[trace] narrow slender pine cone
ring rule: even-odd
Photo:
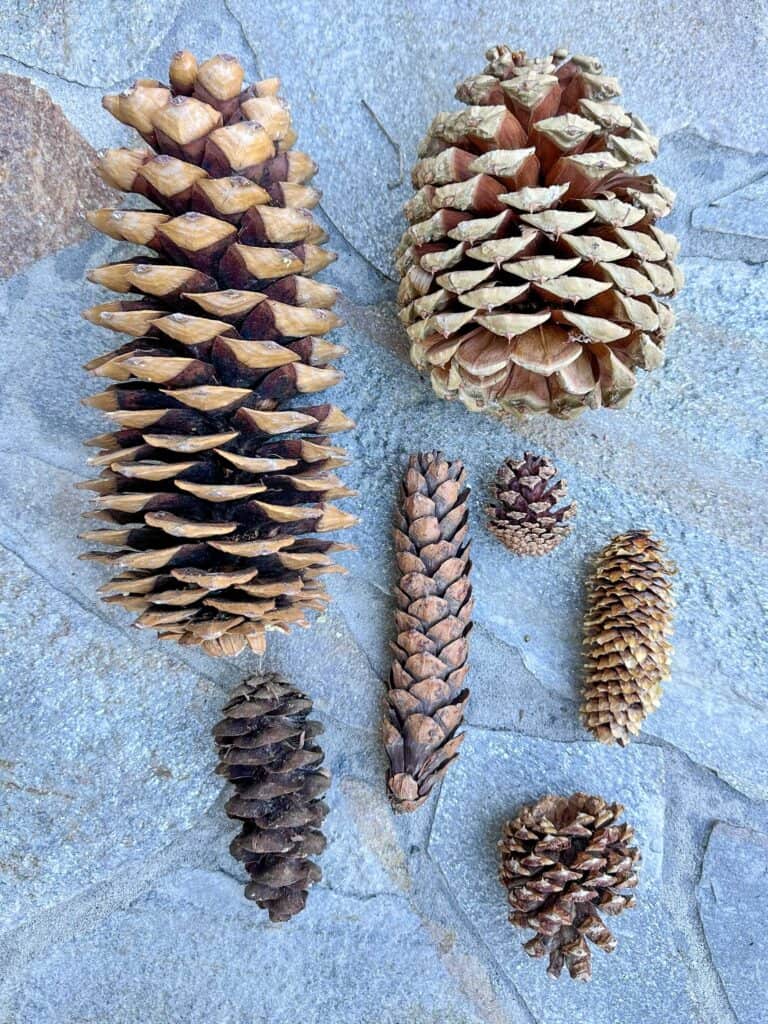
[[[548,974],[557,979],[565,965],[572,979],[589,982],[592,975],[590,942],[605,952],[612,952],[618,944],[600,915],[617,915],[636,904],[634,896],[626,891],[636,887],[640,852],[633,842],[634,829],[619,820],[624,808],[620,803],[609,804],[600,797],[577,793],[569,797],[547,795],[533,805],[525,806],[513,820],[505,822],[500,843],[500,880],[508,891],[509,921],[517,927],[533,929],[537,934],[522,946],[531,957],[549,957]]]
[[[342,376],[330,363],[345,351],[325,337],[341,321],[331,310],[338,292],[313,278],[336,257],[321,246],[327,237],[310,212],[321,196],[309,183],[317,168],[306,154],[291,149],[296,138],[277,78],[245,86],[243,69],[235,58],[221,55],[201,63],[184,50],[170,62],[170,86],[146,78],[102,103],[116,118],[140,132],[146,146],[108,150],[101,160],[101,174],[110,185],[155,204],[145,209],[97,210],[88,217],[92,225],[112,238],[155,250],[92,270],[88,279],[126,296],[88,309],[86,319],[126,335],[130,340],[86,365],[95,376],[115,382],[85,403],[105,412],[114,430],[87,442],[101,450],[90,462],[102,469],[99,478],[82,486],[96,491],[97,510],[89,514],[107,525],[83,534],[88,541],[118,549],[86,556],[109,564],[117,575],[101,589],[105,599],[138,613],[137,626],[157,630],[161,638],[201,646],[212,655],[236,655],[247,646],[263,653],[266,631],[307,625],[306,612],[323,609],[328,599],[321,576],[339,570],[330,557],[347,546],[317,536],[353,525],[356,519],[331,503],[352,494],[333,472],[346,461],[343,449],[331,445],[328,436],[354,425],[334,404],[303,404],[311,396],[337,383]]]
[[[670,577],[675,571],[674,565],[664,557],[664,546],[646,530],[627,532],[615,538],[601,552],[588,586],[589,605],[584,628],[585,672],[581,710],[585,725],[603,743],[625,746],[632,737],[638,734],[646,717],[659,706],[663,682],[669,677],[672,648],[670,641],[674,602]]]
[[[567,484],[565,480],[553,481],[558,472],[549,459],[525,452],[522,460],[507,458],[499,469],[491,489],[492,503],[485,508],[490,529],[514,554],[538,556],[547,554],[554,550],[571,531],[568,521],[576,514],[576,502],[557,508],[557,503],[567,496]]]
[[[251,677],[238,686],[224,709],[224,718],[214,729],[220,761],[217,770],[234,784],[235,794],[226,805],[228,816],[242,823],[241,831],[229,847],[234,858],[243,862],[251,878],[244,895],[268,911],[271,921],[286,921],[305,907],[309,887],[322,877],[321,869],[310,859],[324,850],[326,841],[320,829],[328,809],[323,797],[330,784],[329,772],[321,766],[325,754],[313,741],[323,727],[308,717],[312,709],[312,701],[278,673]]]
[[[638,369],[650,370],[663,363],[663,346],[674,319],[666,300],[682,285],[676,240],[655,224],[671,210],[674,194],[641,168],[657,156],[658,141],[640,119],[613,102],[621,88],[594,57],[568,56],[563,50],[539,59],[503,45],[488,51],[485,71],[459,84],[455,95],[465,106],[456,111],[439,113],[430,126],[411,176],[417,192],[404,208],[409,225],[396,252],[401,317],[410,338],[412,362],[431,375],[432,386],[440,397],[460,399],[470,410],[486,410],[503,415],[545,412],[570,419],[589,407],[621,407],[630,399]]]
[[[469,693],[465,686],[473,604],[470,575],[467,502],[469,491],[462,462],[446,460],[439,451],[411,455],[402,483],[394,539],[399,580],[395,590],[397,635],[392,647],[394,655],[389,679],[387,720],[384,725],[384,739],[389,760],[388,789],[394,810],[408,812],[420,808],[457,754],[464,736],[458,732]]]

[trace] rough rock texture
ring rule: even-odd
[[[723,234],[740,234],[764,240],[768,238],[768,178],[763,177],[738,189],[697,209],[693,218],[693,225],[703,230]]]
[[[768,875],[768,835],[738,828],[719,822],[714,826],[707,845],[698,894],[700,913],[709,948],[727,994],[730,1005],[740,1023],[747,1024],[759,1019],[766,1007],[755,1001],[754,982],[760,975],[765,980],[766,961],[768,957],[768,941],[765,928],[768,905],[766,882]]]
[[[21,1024],[143,1023],[198,1024],[260,1018],[360,1024],[574,1024],[758,1024],[765,985],[765,949],[748,942],[756,909],[729,880],[757,869],[768,828],[768,659],[765,618],[768,535],[764,509],[766,424],[764,402],[768,246],[741,191],[768,173],[759,5],[621,4],[597,0],[574,23],[571,4],[555,0],[545,18],[531,4],[384,3],[363,13],[335,0],[324,7],[275,1],[267,14],[252,1],[138,5],[154,19],[140,38],[125,31],[134,11],[96,0],[90,5],[48,4],[91,28],[89,39],[68,33],[66,77],[100,81],[89,89],[56,77],[42,26],[20,48],[19,5],[0,4],[0,50],[49,73],[0,57],[0,68],[43,85],[93,147],[123,144],[128,137],[100,108],[101,92],[122,87],[139,68],[160,75],[175,48],[245,53],[244,29],[256,53],[248,73],[281,74],[303,142],[323,166],[318,179],[338,261],[327,278],[347,295],[340,341],[354,353],[334,400],[366,426],[354,437],[349,485],[360,487],[358,553],[344,555],[351,576],[333,581],[334,605],[311,634],[280,640],[266,663],[312,694],[332,775],[322,880],[305,914],[286,926],[272,926],[240,896],[241,874],[236,881],[208,731],[232,687],[258,665],[220,665],[190,650],[171,652],[93,600],[101,569],[76,561],[82,440],[102,427],[78,401],[87,387],[80,364],[101,351],[99,332],[78,317],[96,298],[82,280],[86,267],[124,256],[120,248],[93,238],[45,256],[0,286],[2,393],[0,400],[0,543],[14,553],[2,600],[6,624],[0,668],[0,815],[3,820],[0,1021]],[[664,134],[656,172],[679,193],[668,228],[682,240],[686,279],[664,374],[651,378],[626,411],[510,429],[432,399],[410,366],[394,307],[394,288],[352,245],[383,266],[403,228],[399,208],[411,187],[386,188],[398,175],[397,153],[360,101],[365,97],[411,164],[422,127],[486,45],[504,37],[535,52],[560,44],[599,55],[624,82],[626,99]],[[475,624],[467,741],[439,796],[419,815],[392,816],[381,783],[386,764],[378,733],[391,617],[391,509],[406,453],[437,446],[465,457],[473,490]],[[636,909],[616,919],[619,949],[601,961],[590,986],[556,985],[520,949],[495,876],[498,829],[513,808],[550,790],[592,789],[624,804],[645,856]],[[617,533],[641,524],[665,539],[678,567],[674,670],[662,706],[627,750],[604,748],[584,737],[577,713],[583,585],[588,555]],[[481,525],[487,488],[503,456],[529,449],[553,458],[580,507],[573,536],[548,559],[514,560]],[[703,211],[728,195],[734,211],[716,232],[704,226]],[[418,950],[418,986],[388,949]],[[242,949],[260,958],[264,975],[243,969]],[[370,68],[392,67],[385,89]],[[705,888],[696,897],[706,849]]]
[[[3,73],[0,77],[0,108],[3,118],[3,140],[0,152],[0,202],[3,208],[3,229],[0,235],[0,276],[7,277],[37,258],[89,236],[91,232],[82,217],[92,205],[108,204],[116,196],[95,173],[96,154],[90,145],[78,134],[46,91],[37,87],[27,78]]]

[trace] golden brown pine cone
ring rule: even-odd
[[[86,555],[111,565],[118,575],[102,589],[105,598],[138,613],[137,625],[214,655],[264,650],[266,631],[307,625],[306,612],[323,609],[328,598],[320,577],[339,569],[329,556],[346,546],[316,536],[349,526],[356,520],[331,502],[352,494],[333,473],[346,456],[328,437],[354,425],[339,409],[329,403],[303,405],[300,400],[337,383],[342,375],[329,363],[345,352],[324,336],[341,321],[331,311],[338,292],[313,277],[336,257],[321,246],[327,236],[309,212],[321,195],[308,184],[317,168],[307,155],[291,149],[296,138],[277,78],[245,86],[243,67],[232,57],[221,55],[199,64],[184,50],[170,62],[170,87],[144,78],[122,94],[104,97],[104,107],[141,134],[147,146],[109,150],[101,159],[101,174],[111,186],[145,197],[155,208],[96,211],[88,217],[93,226],[115,239],[148,247],[155,252],[92,270],[88,278],[128,297],[91,308],[85,315],[92,322],[130,336],[119,348],[88,363],[88,370],[115,383],[86,402],[108,416],[114,429],[88,442],[101,450],[90,462],[102,469],[98,480],[83,485],[97,492],[95,517],[106,525],[83,536],[117,551]]]
[[[491,491],[493,502],[485,508],[490,529],[514,554],[538,556],[547,554],[554,550],[572,530],[567,521],[576,514],[576,502],[558,508],[556,504],[568,494],[566,480],[552,481],[558,472],[548,458],[525,452],[522,460],[507,458],[499,469]]]
[[[616,949],[616,940],[600,915],[617,915],[636,904],[633,894],[626,892],[636,886],[640,852],[633,843],[634,829],[618,820],[623,812],[622,804],[609,804],[599,797],[576,793],[569,797],[547,795],[533,805],[524,807],[513,820],[505,822],[500,843],[500,880],[507,890],[510,922],[518,927],[533,929],[537,934],[522,946],[531,957],[549,957],[548,974],[557,979],[565,965],[571,977],[582,982],[592,979],[590,942],[607,953]]]
[[[216,772],[231,780],[237,792],[227,803],[228,816],[241,822],[243,827],[230,846],[233,857],[243,862],[251,877],[244,894],[268,912],[271,921],[285,921],[304,908],[309,887],[323,877],[319,868],[310,858],[323,852],[325,841],[320,828],[329,808],[322,798],[330,783],[329,773],[321,767],[324,753],[312,740],[323,731],[320,723],[308,719],[313,702],[277,673],[269,673],[246,680],[236,688],[224,709],[224,718],[214,729],[220,761]]]
[[[396,254],[401,281],[399,300],[415,366],[430,371],[433,388],[441,397],[460,399],[469,409],[522,414],[545,411],[568,419],[589,408],[624,406],[636,382],[636,371],[661,365],[665,338],[674,321],[666,300],[678,290],[683,278],[675,264],[678,242],[655,225],[671,208],[674,194],[638,167],[655,159],[658,142],[641,120],[613,102],[620,91],[617,80],[604,75],[596,58],[556,54],[537,60],[502,45],[488,52],[485,72],[458,85],[456,96],[466,107],[436,116],[421,146],[412,177],[417,192],[405,207],[409,225]]]
[[[389,759],[388,788],[394,810],[409,812],[421,806],[456,756],[464,735],[458,733],[469,694],[465,686],[473,604],[470,574],[467,502],[469,491],[462,462],[446,460],[439,452],[412,454],[402,483],[395,532],[395,547],[399,578],[395,591],[397,635],[392,646],[394,656],[389,679],[388,716],[384,726],[385,745]]]
[[[669,677],[672,647],[669,641],[674,603],[670,576],[676,569],[665,557],[663,545],[646,530],[628,532],[613,539],[601,552],[588,586],[588,608],[584,629],[585,673],[581,711],[585,725],[603,743],[625,746],[632,737],[638,734],[646,717],[659,706],[663,682]]]

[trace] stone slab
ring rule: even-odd
[[[0,73],[0,109],[3,115],[3,141],[0,162],[0,277],[7,277],[44,255],[90,236],[92,231],[84,219],[86,211],[115,202],[117,195],[102,182],[95,171],[96,153],[72,126],[45,90],[37,87],[27,78]]]
[[[263,912],[242,898],[239,883],[221,873],[189,869],[172,875],[125,910],[111,913],[94,929],[30,962],[10,1011],[18,1024],[81,1024],[96,1012],[98,1019],[123,1024],[145,1024],[146,1020],[183,1021],[187,1024],[231,1024],[245,1020],[277,1024],[326,1024],[482,1024],[481,1019],[446,971],[424,925],[402,897],[382,895],[360,900],[316,887],[304,913],[286,925],[269,925]]]
[[[153,852],[173,842],[174,836],[191,826],[215,798],[221,783],[212,773],[213,753],[208,734],[210,686],[160,649],[145,653],[31,572],[23,562],[2,549],[0,556],[0,722],[0,789],[3,824],[0,834],[0,931],[15,926],[49,906],[71,899],[129,863],[144,860]]]
[[[768,1019],[765,1006],[765,995],[768,984],[768,936],[766,932],[766,920],[768,916],[768,835],[718,821],[713,828],[706,849],[698,893],[699,909],[708,945],[731,1007],[740,1024],[757,1024]]]

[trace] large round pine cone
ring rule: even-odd
[[[552,552],[570,532],[571,528],[567,521],[576,514],[576,503],[557,506],[567,494],[567,482],[563,479],[554,481],[558,471],[548,458],[525,452],[522,460],[507,458],[499,469],[491,490],[492,502],[486,509],[490,529],[514,554],[538,556]]]
[[[674,601],[670,576],[676,569],[664,555],[664,547],[646,529],[623,534],[613,539],[600,554],[588,586],[589,605],[584,627],[585,672],[581,712],[585,724],[602,743],[624,745],[639,732],[646,717],[659,706],[663,683],[670,675],[672,616]]]
[[[130,340],[87,365],[92,374],[116,382],[86,403],[104,411],[115,429],[88,442],[102,450],[91,462],[102,468],[101,477],[86,486],[98,493],[95,517],[108,525],[84,536],[117,551],[90,555],[116,568],[117,576],[102,589],[106,599],[140,614],[135,624],[216,655],[265,650],[265,632],[307,624],[306,611],[323,609],[328,598],[320,576],[336,570],[329,555],[345,546],[316,536],[351,525],[356,520],[331,503],[350,494],[333,472],[345,461],[343,450],[331,445],[327,437],[354,424],[330,403],[303,405],[303,398],[337,383],[342,375],[328,363],[345,352],[323,336],[341,321],[331,311],[338,292],[313,277],[336,257],[322,248],[326,236],[309,211],[321,197],[308,183],[317,168],[307,155],[291,149],[296,137],[276,78],[244,87],[242,66],[232,57],[217,56],[198,66],[193,55],[183,51],[172,59],[169,86],[143,79],[122,94],[104,97],[104,105],[117,119],[136,128],[148,146],[110,150],[101,159],[100,172],[110,185],[149,200],[156,208],[95,211],[90,224],[115,239],[148,247],[155,252],[98,268],[88,278],[128,297],[91,308],[85,315],[92,322],[129,336]]]
[[[533,929],[537,934],[522,946],[531,957],[549,957],[548,974],[558,978],[565,964],[571,977],[582,982],[592,979],[590,942],[606,952],[615,950],[617,942],[600,915],[617,915],[636,904],[633,895],[625,891],[636,887],[640,852],[633,843],[634,831],[630,825],[618,821],[624,809],[620,803],[608,804],[600,797],[577,793],[569,797],[547,795],[533,805],[524,807],[514,819],[505,823],[499,847],[501,856],[500,879],[508,891],[509,921],[518,927]]]
[[[236,688],[224,711],[224,718],[214,729],[220,761],[216,772],[231,780],[237,793],[227,802],[227,815],[242,822],[242,829],[229,848],[234,858],[243,862],[252,880],[247,884],[244,895],[268,911],[271,921],[285,921],[304,908],[309,887],[321,879],[321,870],[310,858],[321,853],[326,846],[320,827],[328,809],[322,798],[330,783],[329,773],[321,767],[323,752],[312,740],[323,731],[320,723],[307,719],[313,705],[310,699],[277,673],[251,677]]]
[[[488,52],[485,72],[458,85],[456,96],[466,107],[436,116],[421,146],[412,177],[417,192],[405,207],[409,225],[397,253],[400,314],[411,340],[411,359],[418,368],[430,371],[433,388],[441,397],[460,399],[468,408],[505,414],[543,412],[570,419],[588,407],[625,405],[636,382],[636,370],[660,366],[665,337],[674,321],[665,300],[679,289],[683,278],[673,262],[679,249],[676,240],[655,225],[671,208],[673,193],[639,168],[656,157],[658,142],[641,120],[611,101],[621,92],[616,79],[605,76],[596,58],[556,54],[537,60],[502,45]]]

